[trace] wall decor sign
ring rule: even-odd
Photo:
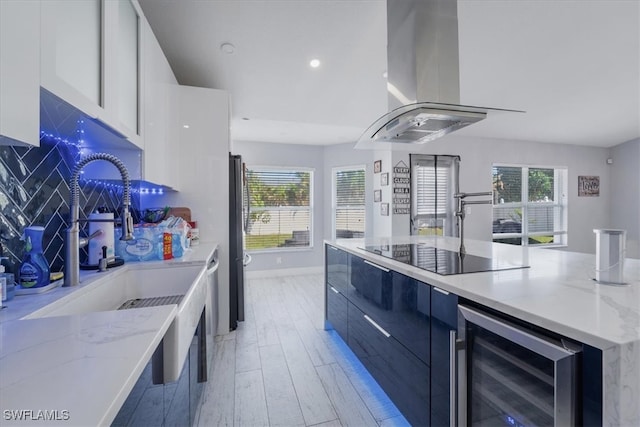
[[[374,202],[380,202],[381,200],[381,190],[374,190]]]
[[[380,173],[381,171],[381,160],[377,160],[375,161],[374,162],[374,174],[376,173]]]
[[[599,176],[578,176],[578,197],[599,197],[600,187],[600,181]]]
[[[381,215],[384,216],[389,216],[389,203],[381,203]]]
[[[399,161],[393,168],[393,194],[392,198],[393,206],[393,214],[410,214],[410,169],[403,161]]]
[[[381,176],[381,186],[387,186],[389,183],[389,174],[388,172],[386,173],[382,173]]]

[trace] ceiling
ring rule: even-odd
[[[387,67],[386,36],[386,1],[377,0],[138,0],[180,84],[228,90],[231,96],[232,110],[231,136],[234,140],[323,145],[354,142],[371,123],[388,111],[385,71]],[[460,63],[460,103],[468,105],[523,110],[525,114],[502,114],[459,131],[456,135],[609,147],[640,137],[640,0],[458,0],[458,20]],[[225,53],[221,47],[225,42],[233,45],[234,53]],[[314,57],[322,61],[318,68],[310,68],[309,63]]]

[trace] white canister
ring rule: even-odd
[[[98,265],[99,260],[102,258],[102,247],[107,246],[107,257],[112,257],[115,255],[114,232],[114,217],[113,213],[91,213],[89,216],[89,236],[98,230],[102,230],[102,234],[90,240],[88,246],[88,265]]]
[[[623,276],[624,270],[626,231],[618,229],[593,229],[596,236],[596,265],[595,278],[597,282],[608,284],[624,284],[624,278]]]

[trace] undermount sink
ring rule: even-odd
[[[136,302],[132,304],[131,300],[144,300],[160,297],[179,297],[172,300],[178,300],[177,314],[163,339],[163,369],[165,382],[177,381],[180,374],[206,301],[207,291],[205,269],[203,265],[172,266],[148,266],[138,265],[125,270],[115,271],[100,278],[60,299],[30,314],[26,319],[83,314],[95,312],[119,310],[125,303],[135,306]],[[170,304],[172,299],[166,299]],[[156,302],[149,305],[158,305]]]

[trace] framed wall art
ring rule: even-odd
[[[578,176],[578,197],[599,197],[599,193],[600,183],[599,176]]]
[[[388,172],[386,173],[382,173],[381,176],[381,186],[387,186],[389,183],[389,174]]]
[[[376,173],[380,173],[381,171],[381,160],[377,160],[375,161],[374,162],[374,174]]]
[[[380,202],[381,200],[381,190],[374,190],[374,202]]]
[[[381,215],[384,216],[389,216],[389,203],[381,203]]]

